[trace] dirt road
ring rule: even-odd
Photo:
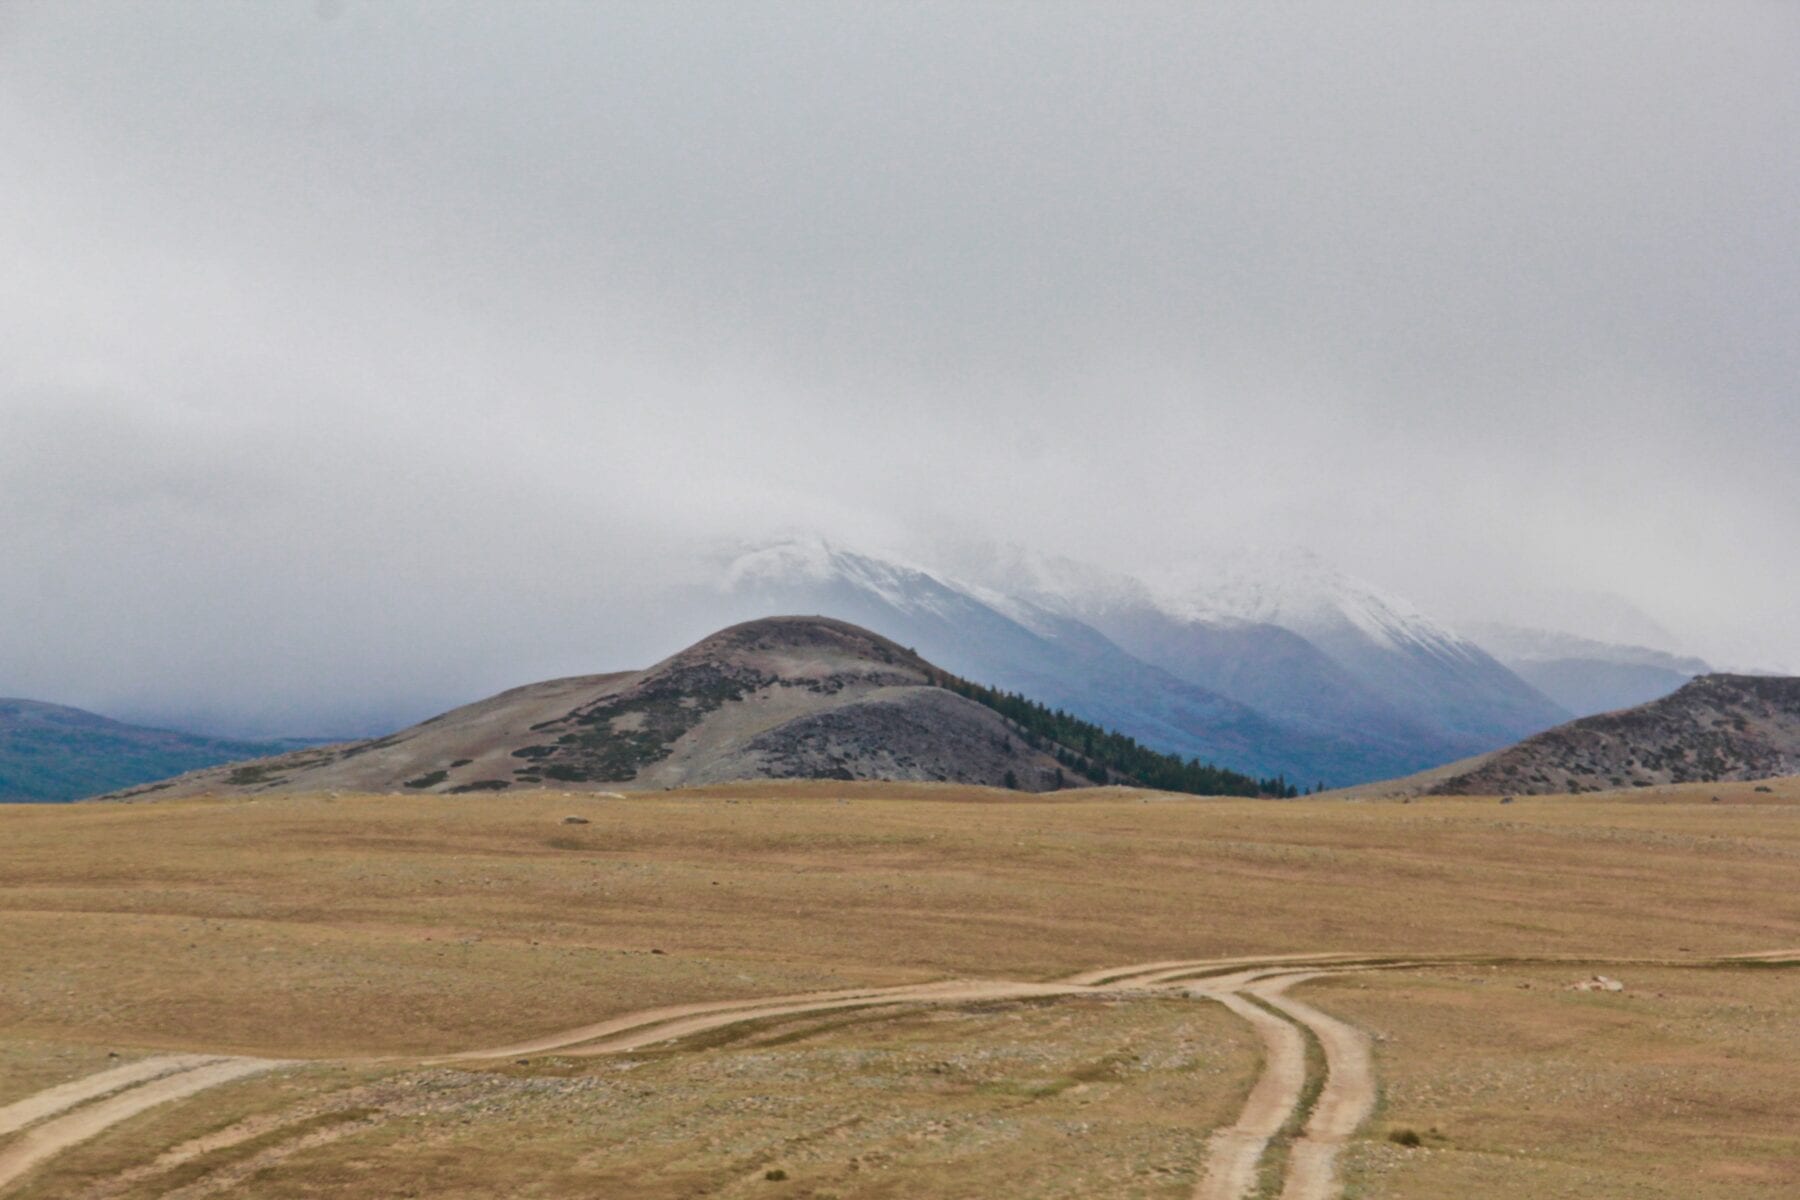
[[[272,1060],[245,1058],[213,1058],[126,1088],[103,1100],[28,1128],[0,1150],[0,1191],[41,1164],[65,1150],[155,1106],[196,1094],[208,1088],[266,1071],[285,1064]],[[103,1072],[77,1084],[86,1084],[90,1095],[105,1082],[104,1091],[112,1091],[118,1084],[100,1079],[117,1072]],[[63,1089],[65,1098],[76,1085],[64,1085]]]
[[[1362,971],[1402,969],[1467,961],[1466,955],[1425,960],[1336,953],[1162,961],[1091,970],[1054,982],[961,980],[660,1007],[576,1027],[530,1040],[425,1060],[432,1063],[470,1062],[548,1053],[576,1056],[618,1054],[745,1022],[844,1009],[1086,995],[1181,994],[1220,1004],[1253,1027],[1263,1050],[1263,1067],[1233,1125],[1213,1132],[1196,1200],[1246,1200],[1255,1193],[1263,1161],[1277,1138],[1288,1148],[1281,1200],[1332,1200],[1342,1192],[1335,1173],[1338,1152],[1375,1111],[1376,1079],[1369,1040],[1361,1031],[1287,994],[1290,988],[1317,978]],[[179,1054],[145,1059],[58,1085],[0,1109],[0,1146],[0,1194],[59,1153],[151,1108],[286,1064],[274,1060]],[[1308,1112],[1299,1111],[1310,1087],[1306,1042],[1310,1036],[1323,1052],[1323,1074]],[[1717,961],[1792,961],[1793,951],[1774,951]]]
[[[1264,1067],[1235,1124],[1212,1134],[1204,1176],[1195,1194],[1197,1200],[1235,1200],[1250,1195],[1256,1184],[1259,1164],[1270,1140],[1283,1128],[1301,1098],[1306,1081],[1305,1038],[1293,1024],[1265,1011],[1233,990],[1209,991],[1194,987],[1193,994],[1211,997],[1253,1026],[1264,1049]]]
[[[463,1052],[436,1060],[445,1062],[490,1059],[554,1052],[583,1056],[620,1052],[739,1023],[777,1016],[892,1003],[951,1003],[977,1000],[1067,995],[1084,989],[1070,985],[1021,983],[1003,981],[948,981],[881,988],[850,989],[745,1000],[692,1004],[651,1009],[511,1045]]]
[[[0,1109],[0,1134],[7,1134],[93,1099],[135,1084],[217,1060],[213,1056],[191,1055],[174,1055],[148,1058],[99,1072],[65,1084],[53,1087]]]
[[[1098,969],[1052,983],[993,980],[961,980],[660,1007],[524,1041],[447,1056],[429,1061],[466,1062],[548,1053],[581,1057],[622,1053],[741,1023],[844,1009],[896,1005],[926,1005],[1155,990],[1183,992],[1220,1003],[1253,1026],[1264,1049],[1264,1068],[1235,1124],[1212,1135],[1208,1165],[1197,1196],[1204,1200],[1239,1200],[1252,1194],[1266,1147],[1293,1119],[1307,1082],[1303,1025],[1326,1045],[1329,1076],[1305,1136],[1295,1142],[1288,1188],[1282,1195],[1303,1200],[1329,1196],[1334,1150],[1368,1114],[1356,1099],[1366,1091],[1372,1105],[1373,1083],[1364,1046],[1359,1066],[1356,1031],[1281,994],[1287,985],[1322,974],[1356,969],[1357,955],[1337,954],[1159,961]],[[59,1152],[147,1109],[279,1065],[265,1060],[171,1056],[117,1068],[47,1090],[0,1111],[0,1132],[25,1128],[27,1132],[0,1150],[0,1191]],[[1279,1008],[1287,1019],[1259,1005],[1251,996]],[[83,1109],[81,1104],[117,1092]]]
[[[1341,1147],[1373,1113],[1378,1095],[1369,1038],[1362,1032],[1284,993],[1290,986],[1318,976],[1314,973],[1285,974],[1250,984],[1247,990],[1310,1031],[1319,1042],[1325,1057],[1325,1078],[1302,1135],[1291,1146],[1281,1200],[1329,1200],[1338,1193],[1335,1175],[1336,1158]]]

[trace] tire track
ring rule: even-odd
[[[948,1004],[1064,996],[1092,990],[1063,985],[996,982],[928,986],[873,998],[855,998],[750,1007],[717,1014],[698,1016],[630,1031],[564,1052],[580,1057],[620,1053],[744,1022],[840,1009],[900,1003],[921,1004]]]
[[[1215,999],[1255,1029],[1264,1051],[1264,1066],[1235,1124],[1215,1132],[1210,1139],[1206,1167],[1194,1200],[1238,1200],[1249,1195],[1256,1185],[1258,1168],[1270,1140],[1283,1128],[1302,1095],[1306,1081],[1305,1042],[1297,1026],[1262,1009],[1234,991],[1192,990],[1192,994]]]
[[[1057,982],[1081,986],[1142,986],[1171,980],[1209,970],[1239,967],[1309,963],[1330,963],[1348,960],[1360,960],[1368,956],[1347,952],[1325,952],[1268,956],[1246,955],[1208,959],[1169,960],[1127,966],[1095,969],[1070,976]]]
[[[1307,1087],[1305,1030],[1317,1039],[1325,1054],[1324,1080],[1301,1133],[1290,1145],[1281,1200],[1332,1200],[1339,1192],[1337,1154],[1374,1111],[1376,1088],[1370,1040],[1357,1029],[1285,993],[1288,988],[1313,979],[1347,973],[1495,961],[1480,955],[1452,955],[1423,959],[1336,952],[1157,961],[1090,970],[1055,981],[955,980],[668,1006],[633,1013],[502,1046],[414,1060],[389,1058],[353,1060],[368,1063],[458,1064],[553,1052],[578,1057],[623,1053],[747,1022],[842,1009],[1150,992],[1190,995],[1219,1003],[1252,1026],[1263,1049],[1263,1066],[1235,1123],[1213,1132],[1195,1200],[1249,1200],[1269,1143],[1292,1121]],[[181,1054],[148,1059],[58,1085],[0,1109],[0,1135],[25,1130],[0,1148],[0,1193],[55,1155],[153,1107],[287,1064],[282,1061]],[[1509,959],[1518,964],[1660,965],[1690,967],[1794,963],[1800,951],[1756,952],[1703,960],[1629,959],[1575,956]],[[196,1180],[196,1194],[212,1186]],[[213,1147],[196,1146],[197,1157]]]
[[[502,1047],[468,1051],[426,1061],[442,1063],[485,1060],[550,1052],[581,1056],[621,1052],[743,1022],[777,1016],[892,1003],[948,1003],[981,1000],[1066,995],[1091,989],[1065,984],[1041,984],[1000,981],[947,981],[871,989],[849,989],[769,998],[672,1006],[644,1011]]]
[[[1326,1055],[1325,1079],[1302,1134],[1290,1147],[1285,1181],[1279,1200],[1329,1200],[1338,1193],[1335,1161],[1343,1145],[1373,1115],[1377,1097],[1371,1042],[1365,1033],[1315,1008],[1285,995],[1286,988],[1327,973],[1323,972],[1284,975],[1249,985],[1248,990],[1312,1032]]]
[[[33,1123],[125,1087],[217,1060],[216,1056],[194,1055],[174,1055],[148,1058],[98,1072],[67,1083],[49,1088],[25,1099],[0,1108],[0,1135],[11,1133]]]
[[[0,1150],[0,1192],[63,1151],[153,1107],[196,1094],[212,1087],[287,1065],[279,1061],[248,1058],[221,1058],[156,1078],[69,1113],[32,1126]]]
[[[865,1003],[878,1003],[890,996],[915,990],[923,985],[903,985],[889,988],[846,989],[771,997],[668,1006],[631,1013],[522,1042],[434,1057],[424,1061],[438,1063],[493,1059],[550,1052],[594,1042],[635,1029],[705,1014],[722,1014],[787,1003],[828,1002],[840,1000],[859,1000]]]

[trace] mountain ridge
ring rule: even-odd
[[[1478,644],[1431,617],[1405,599],[1340,570],[1308,551],[1288,550],[1228,556],[1218,565],[1196,566],[1164,578],[1159,590],[1165,610],[1202,620],[1209,612],[1274,625],[1304,638],[1414,727],[1434,730],[1451,758],[1494,747],[1565,720],[1571,715],[1503,665]]]
[[[1183,585],[1152,586],[1129,576],[1011,547],[989,548],[952,572],[860,554],[812,534],[744,546],[718,563],[716,593],[728,618],[770,608],[827,612],[881,630],[962,674],[1015,688],[1179,754],[1195,755],[1255,774],[1275,773],[1338,784],[1391,777],[1494,749],[1569,717],[1472,643],[1421,617],[1412,636],[1395,632],[1416,610],[1396,601],[1383,639],[1369,639],[1354,620],[1326,621],[1353,644],[1323,646],[1287,628],[1234,614],[1209,601],[1170,599]],[[1315,594],[1350,578],[1302,557],[1291,575],[1312,579]],[[1372,612],[1379,591],[1353,582],[1343,585]]]
[[[1714,671],[1703,659],[1638,645],[1602,641],[1562,632],[1486,622],[1470,631],[1507,667],[1578,717],[1637,706],[1670,694],[1691,679]]]
[[[1151,752],[1127,737],[1085,724],[1044,705],[955,677],[889,639],[838,619],[773,616],[725,628],[641,671],[569,677],[511,689],[382,738],[323,747],[191,774],[118,794],[113,799],[169,798],[197,794],[340,790],[462,794],[503,792],[516,787],[654,789],[772,778],[874,779],[954,782],[1039,792],[1114,780],[1250,795],[1290,791],[1284,780],[1260,780]]]
[[[1165,752],[1217,762],[1248,774],[1312,778],[1318,764],[1267,750],[1286,743],[1288,730],[1250,707],[1180,679],[1125,652],[1090,625],[1017,596],[1007,597],[1007,612],[983,600],[979,589],[934,571],[843,550],[816,538],[762,546],[721,565],[718,585],[694,603],[711,620],[738,620],[767,611],[812,611],[847,620],[914,647],[951,673],[1023,694],[1134,737]]]
[[[0,698],[0,802],[54,803],[73,800],[236,759],[253,758],[311,743],[310,739],[227,739],[123,722],[71,706],[18,698]]]

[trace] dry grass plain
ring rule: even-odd
[[[1612,961],[1640,958],[1694,965],[1465,964],[1339,976],[1297,986],[1294,995],[1372,1034],[1382,1107],[1342,1156],[1346,1196],[1788,1197],[1800,1188],[1800,969],[1710,965],[1716,956],[1800,946],[1800,780],[1565,798],[1254,802],[1097,791],[1038,798],[941,786],[755,784],[605,800],[550,792],[490,797],[312,796],[113,805],[0,807],[0,1104],[152,1052],[232,1053],[303,1061],[149,1110],[65,1151],[0,1195],[131,1200],[157,1196],[1191,1196],[1212,1129],[1230,1123],[1259,1070],[1256,1037],[1220,1005],[1168,993],[853,1009],[771,1019],[611,1057],[539,1056],[452,1068],[420,1057],[501,1044],[659,1005],[960,978],[1047,981],[1106,964],[1310,952]],[[1626,981],[1622,994],[1566,990],[1596,968]],[[1387,1140],[1401,1128],[1423,1135],[1417,1148]]]

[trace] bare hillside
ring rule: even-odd
[[[1552,729],[1479,761],[1473,768],[1436,783],[1430,790],[1442,795],[1563,793],[1676,783],[1756,780],[1800,773],[1800,678],[1710,674],[1694,680],[1666,698],[1634,708],[1589,717]]]
[[[1038,791],[1090,782],[1056,760],[1056,746],[1030,747],[999,713],[934,684],[946,676],[909,650],[854,625],[824,618],[779,616],[730,627],[644,671],[567,678],[513,689],[386,737],[302,751],[193,773],[125,793],[116,798],[160,798],[208,793],[340,790],[458,793],[499,792],[515,786],[553,786],[569,789],[658,788],[762,778],[819,778],[957,782]]]

